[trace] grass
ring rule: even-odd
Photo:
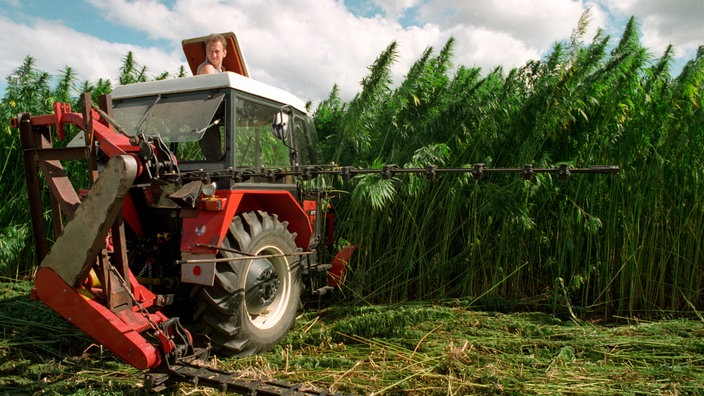
[[[481,312],[468,309],[466,300],[456,300],[432,304],[416,304],[352,307],[334,305],[318,310],[306,310],[300,316],[296,327],[284,342],[266,354],[234,359],[214,356],[220,368],[245,371],[254,377],[267,376],[296,383],[306,383],[336,391],[355,394],[459,395],[470,394],[704,394],[704,321],[698,318],[645,322],[632,319],[619,324],[578,321],[542,313],[517,313]],[[29,299],[31,283],[0,283],[0,395],[48,394],[115,395],[143,394],[141,373],[122,362],[64,321],[42,304]],[[184,384],[173,390],[172,394],[220,395],[218,391]]]

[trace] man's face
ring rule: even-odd
[[[226,55],[226,51],[223,47],[222,43],[218,41],[219,42],[215,42],[208,46],[207,51],[207,56],[212,64],[218,67],[221,65],[223,60]]]

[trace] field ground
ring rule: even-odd
[[[263,375],[298,383],[308,383],[339,392],[358,394],[462,395],[471,394],[661,394],[669,395],[704,394],[704,320],[701,315],[688,319],[674,319],[655,322],[635,321],[606,325],[595,322],[574,321],[543,313],[511,313],[478,312],[466,308],[461,300],[439,304],[351,307],[332,306],[319,311],[305,311],[285,342],[267,354],[237,359],[214,358],[221,368],[245,371],[255,377]],[[98,346],[39,302],[30,301],[30,283],[0,283],[0,395],[48,394],[111,395],[143,394],[143,374],[120,362],[108,351]],[[218,391],[182,385],[171,393],[218,395]]]

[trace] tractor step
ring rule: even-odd
[[[317,273],[320,272],[329,272],[332,267],[332,264],[318,263],[314,264],[312,264],[308,266],[304,266],[303,269],[303,274],[304,276]]]
[[[304,267],[303,272],[304,278],[309,278],[309,286],[310,294],[317,297],[324,295],[336,289],[334,287],[329,285],[327,281],[329,273],[332,268],[332,264],[326,263],[317,263]]]
[[[330,286],[324,286],[313,290],[311,294],[315,296],[321,296],[326,294],[335,290],[337,288]]]

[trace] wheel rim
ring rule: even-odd
[[[255,253],[259,255],[273,255],[277,257],[256,259],[248,262],[245,290],[245,310],[247,319],[254,326],[260,329],[267,329],[276,325],[284,314],[289,305],[290,299],[291,277],[288,265],[288,260],[280,249],[273,246],[268,246]]]

